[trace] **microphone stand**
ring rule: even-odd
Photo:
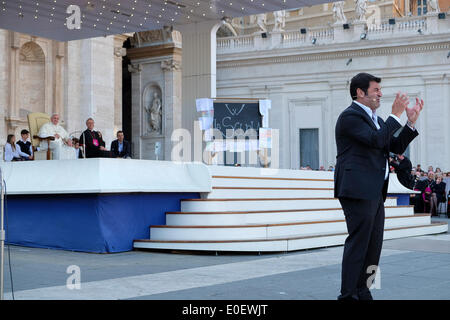
[[[2,172],[1,167],[0,169],[0,181],[1,185],[0,190],[1,188],[0,201],[1,208],[0,211],[0,300],[4,300],[4,247],[5,241],[4,218],[4,190]]]
[[[86,159],[86,144],[85,131],[83,131],[83,143],[84,141],[83,150],[83,158]]]

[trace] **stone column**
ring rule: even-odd
[[[164,73],[165,94],[163,99],[166,101],[165,108],[165,129],[166,145],[164,149],[164,159],[169,160],[171,159],[171,153],[172,147],[170,138],[173,131],[182,127],[182,112],[181,108],[182,104],[182,88],[181,65],[181,61],[175,59],[169,59],[161,62],[161,67]],[[181,60],[181,57],[178,58]]]
[[[118,130],[122,130],[122,62],[123,58],[126,54],[126,49],[122,47],[124,42],[128,37],[125,35],[115,35],[114,38],[114,132],[115,134]]]
[[[19,53],[21,45],[20,42],[20,37],[19,33],[15,32],[10,32],[10,50],[8,50],[10,53],[10,78],[9,107],[6,114],[6,119],[8,124],[7,129],[8,133],[13,133],[19,124],[19,110],[18,88],[17,86],[19,78],[19,61],[20,57]]]
[[[114,129],[114,49],[113,36],[68,42],[67,62],[65,109],[66,118],[68,119],[66,127],[68,133],[84,131],[86,127],[85,122],[88,117],[92,117],[95,121],[95,129],[102,132],[102,133],[108,149],[111,142],[115,138],[113,133]]]
[[[422,76],[424,83],[424,93],[422,97],[424,101],[424,108],[420,115],[416,125],[419,132],[418,141],[418,150],[414,153],[419,157],[415,163],[420,163],[424,167],[431,165],[434,167],[447,168],[450,159],[448,141],[448,135],[444,133],[448,130],[448,100],[445,101],[446,90],[449,87],[445,85],[446,79],[442,74]],[[410,108],[414,105],[415,101],[411,99],[410,104]]]
[[[194,121],[197,120],[196,101],[197,98],[216,98],[216,33],[221,24],[219,21],[202,21],[204,22],[194,23],[188,25],[184,25],[178,28],[182,34],[183,44],[182,97],[182,124],[184,128],[190,131],[193,136],[194,129]],[[191,160],[202,161],[202,159],[193,159]],[[192,154],[198,154],[193,151]]]
[[[133,48],[126,50],[131,63],[129,69],[132,74],[132,130],[133,152],[133,158],[157,160],[170,160],[171,150],[171,136],[173,131],[181,127],[181,52],[181,33],[166,28],[162,30],[155,30],[136,33],[132,41]],[[158,155],[155,149],[156,145],[160,146]]]
[[[59,113],[61,118],[65,120],[64,99],[64,65],[65,51],[66,43],[54,41],[53,46],[54,53],[55,59],[54,63],[53,88],[53,102],[52,113]]]
[[[3,160],[3,147],[5,144],[7,135],[5,118],[9,104],[9,80],[10,73],[9,72],[9,45],[8,47],[9,39],[9,31],[0,29],[0,155]]]

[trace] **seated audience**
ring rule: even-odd
[[[5,153],[4,157],[5,161],[19,161],[30,160],[31,156],[21,151],[19,146],[16,145],[15,140],[15,136],[11,134],[7,136],[7,141],[5,147]]]
[[[430,187],[432,191],[431,200],[431,209],[430,211],[432,215],[437,215],[437,210],[439,203],[444,202],[445,202],[445,199],[446,183],[442,181],[442,177],[438,175],[435,182],[430,184]]]
[[[414,203],[415,207],[414,208],[414,212],[418,213],[422,213],[425,212],[424,209],[424,205],[423,196],[425,192],[425,189],[430,186],[431,182],[435,181],[434,180],[434,174],[433,172],[429,172],[427,178],[423,179],[421,177],[416,180],[415,184],[413,189],[416,191],[420,191],[421,193],[415,195]]]
[[[124,135],[123,131],[118,131],[117,134],[117,139],[112,142],[111,145],[111,150],[113,157],[118,158],[131,158],[131,149],[130,144],[128,141],[124,140]]]
[[[53,136],[56,140],[50,141],[50,149],[53,154],[53,159],[57,160],[60,159],[75,159],[75,154],[74,149],[72,146],[72,141],[66,131],[59,123],[60,118],[58,114],[53,114],[49,123],[42,125],[39,131],[38,136],[42,138]],[[44,140],[41,140],[40,145],[40,150],[47,150],[48,146],[48,142]]]
[[[426,187],[424,193],[423,191],[422,196],[424,207],[424,213],[430,213],[431,211],[431,194],[432,192],[430,187]]]
[[[15,144],[19,145],[21,151],[29,155],[31,160],[32,158],[33,160],[33,149],[32,145],[30,141],[28,141],[29,135],[29,131],[25,129],[24,128],[21,132],[21,139]]]
[[[79,143],[84,146],[84,150],[86,158],[96,158],[100,157],[109,158],[111,157],[111,152],[106,149],[102,143],[102,139],[98,132],[94,130],[95,121],[91,118],[88,118],[86,122],[87,129],[82,133],[79,139]]]

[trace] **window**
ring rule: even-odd
[[[425,15],[427,12],[427,0],[417,0],[417,14],[418,16]]]
[[[299,136],[300,134],[300,167],[305,167],[309,165],[312,169],[317,170],[319,169],[319,129],[300,129]]]

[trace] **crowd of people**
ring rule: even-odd
[[[427,170],[423,170],[420,164],[413,167],[410,160],[405,155],[393,155],[390,159],[391,172],[396,172],[399,182],[407,188],[421,192],[411,196],[410,204],[414,206],[414,211],[418,213],[429,213],[433,216],[439,215],[438,214],[439,203],[447,203],[450,192],[450,172],[445,172],[439,168],[434,169],[432,166],[428,166]],[[450,208],[447,204],[447,213]]]
[[[420,164],[413,168],[411,161],[405,156],[400,154],[396,155],[392,154],[389,159],[390,171],[397,174],[397,178],[402,185],[409,189],[421,192],[411,196],[410,205],[414,205],[414,211],[417,213],[429,213],[433,216],[437,216],[438,212],[439,204],[448,202],[450,198],[450,172],[445,172],[438,167],[435,170],[432,166],[428,166],[427,170],[423,170]],[[334,171],[334,167],[330,165],[328,169],[321,165],[317,171]],[[314,170],[310,165],[300,166],[300,170]],[[447,214],[450,214],[450,205],[447,203]]]
[[[108,150],[102,136],[101,132],[94,130],[95,122],[92,118],[86,119],[86,125],[87,129],[83,131],[79,138],[69,136],[67,132],[59,123],[60,118],[58,114],[53,114],[49,122],[42,125],[37,136],[42,139],[36,150],[47,150],[49,147],[52,153],[52,158],[56,160],[61,159],[94,158],[102,157],[105,158],[122,158],[126,159],[131,158],[131,146],[129,142],[125,140],[123,131],[118,131],[116,134],[117,139],[111,142],[110,149]],[[30,140],[29,131],[25,129],[21,131],[21,138],[17,143],[14,135],[11,134],[7,136],[4,158],[5,161],[25,161],[34,159],[34,151]]]

